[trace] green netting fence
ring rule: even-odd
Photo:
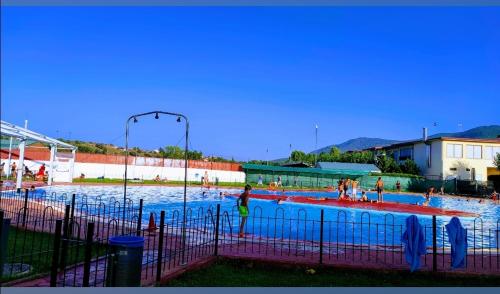
[[[253,185],[257,184],[260,176],[262,176],[263,185],[267,186],[272,182],[277,182],[279,176],[281,178],[283,186],[289,188],[322,188],[330,186],[336,186],[338,181],[342,178],[349,178],[358,180],[362,189],[374,189],[377,180],[379,176],[375,175],[368,175],[368,172],[341,170],[324,170],[313,168],[288,168],[282,167],[253,165],[247,164],[243,166],[246,173],[246,182]],[[386,190],[396,190],[396,182],[399,181],[401,185],[401,191],[408,192],[424,192],[430,187],[435,186],[437,193],[443,185],[445,193],[450,193],[452,194],[457,192],[457,184],[455,180],[431,180],[420,177],[388,176],[382,176]]]

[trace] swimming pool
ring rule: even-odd
[[[410,214],[402,213],[337,207],[286,202],[279,206],[275,201],[252,199],[249,204],[250,217],[247,223],[247,232],[257,235],[278,236],[285,238],[310,238],[315,240],[319,239],[319,224],[321,210],[324,210],[324,217],[326,234],[325,239],[332,241],[349,238],[355,242],[363,241],[368,235],[373,241],[381,238],[399,241],[404,228],[405,220]],[[462,224],[470,231],[468,235],[471,242],[476,242],[474,226],[490,235],[487,242],[490,247],[498,247],[498,233],[500,213],[500,206],[488,201],[481,203],[476,199],[467,200],[459,197],[442,197],[436,196],[431,198],[430,206],[447,209],[467,211],[479,214],[481,218],[461,217]],[[141,186],[132,186],[127,188],[127,196],[137,203],[140,199],[144,199],[143,214],[143,224],[147,223],[150,213],[164,210],[168,213],[175,210],[182,212],[183,202],[183,187]],[[215,208],[216,204],[221,204],[221,211],[227,211],[230,219],[226,229],[230,229],[233,233],[237,230],[239,220],[234,206],[236,202],[234,197],[219,197],[220,192],[226,192],[230,194],[242,193],[240,189],[217,189],[203,190],[199,187],[192,187],[187,189],[187,197],[188,207],[196,212],[200,207],[204,209]],[[114,197],[119,201],[123,196],[123,186],[64,185],[42,188],[47,193],[86,195],[90,198],[100,196],[104,199]],[[412,204],[425,201],[423,195],[395,194],[384,194],[384,200],[389,201]],[[313,197],[337,197],[337,192],[311,192],[296,191],[285,193],[290,196],[299,195],[309,195]],[[426,233],[428,240],[433,216],[425,215],[418,215],[420,222],[429,229]],[[437,222],[438,228],[442,228],[452,218],[447,216],[437,216]],[[257,194],[280,194],[282,193],[256,189],[251,192]],[[376,200],[376,193],[368,192],[368,197]],[[345,230],[338,231],[339,226],[343,226]],[[480,243],[486,243],[482,237]],[[438,244],[442,242],[438,237]]]

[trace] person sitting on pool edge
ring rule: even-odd
[[[344,201],[351,201],[351,199],[348,194],[344,192],[340,197],[339,200]]]
[[[359,201],[363,202],[367,202],[369,201],[365,191],[362,191],[361,200]]]
[[[248,183],[246,186],[245,184],[244,192],[241,194],[237,200],[237,204],[238,210],[240,214],[241,220],[238,237],[240,238],[244,237],[244,229],[248,215],[249,215],[248,205],[250,192],[252,188]]]

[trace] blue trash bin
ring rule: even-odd
[[[116,236],[109,239],[110,251],[108,257],[108,265],[106,282],[106,286],[117,287],[128,287],[141,286],[142,256],[143,258],[144,237],[128,236]]]

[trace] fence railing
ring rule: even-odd
[[[107,241],[110,237],[121,234],[143,236],[145,241],[142,268],[142,284],[147,285],[159,282],[168,274],[195,262],[216,256],[233,256],[243,258],[258,258],[320,264],[367,266],[388,269],[403,269],[408,267],[405,260],[402,236],[406,228],[389,213],[375,221],[370,212],[362,212],[352,219],[346,211],[331,212],[322,210],[319,217],[310,217],[307,210],[299,209],[295,216],[288,216],[283,208],[279,206],[272,214],[264,214],[261,207],[255,206],[246,222],[244,238],[238,236],[241,221],[237,209],[222,210],[220,205],[197,209],[187,208],[185,223],[183,214],[177,210],[160,212],[154,216],[159,226],[143,226],[141,222],[143,202],[134,203],[130,200],[125,208],[127,218],[124,231],[120,217],[124,209],[114,198],[90,197],[83,195],[37,195],[24,192],[10,191],[2,194],[0,201],[0,219],[11,219],[6,264],[3,280],[7,281],[24,277],[30,277],[36,280],[38,274],[50,277],[50,286],[107,286],[109,249]],[[500,219],[495,224],[484,223],[480,217],[471,222],[464,222],[467,233],[468,246],[464,271],[500,274]],[[423,269],[437,271],[451,271],[451,245],[443,222],[438,224],[435,217],[420,219],[426,239],[426,253],[420,258]]]

